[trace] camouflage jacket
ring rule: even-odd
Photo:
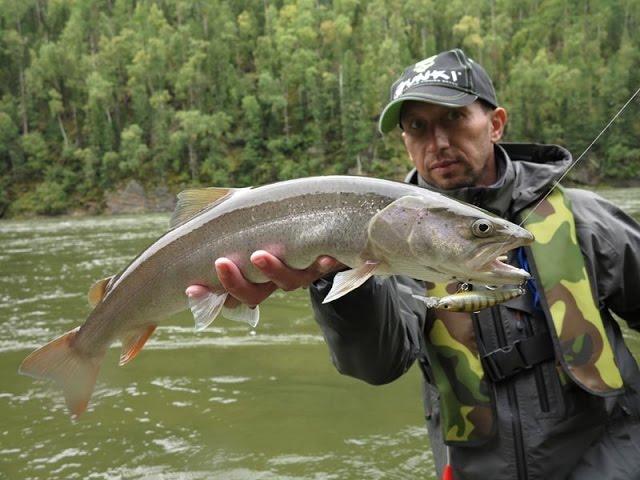
[[[632,329],[640,330],[640,226],[616,207],[594,194],[583,190],[567,189],[566,194],[572,203],[578,241],[606,330],[625,385],[624,394],[606,398],[591,395],[560,376],[555,361],[545,362],[492,386],[494,407],[497,414],[495,435],[487,442],[475,447],[451,447],[451,458],[458,478],[527,479],[565,478],[588,445],[597,437],[613,412],[621,411],[640,419],[640,372],[610,311],[622,317]],[[321,301],[331,287],[331,279],[317,281],[310,290],[316,317],[331,351],[333,361],[340,372],[374,384],[388,383],[406,372],[414,362],[418,362],[424,375],[424,403],[431,444],[438,473],[445,461],[440,421],[439,393],[432,383],[433,375],[425,353],[425,326],[433,321],[433,315],[413,300],[410,293],[423,293],[424,283],[404,277],[374,277],[357,290],[337,301],[322,306]],[[500,175],[497,183],[489,187],[471,187],[444,193],[484,208],[512,220],[540,197],[571,161],[570,153],[557,146],[504,144],[496,148]],[[519,299],[479,312],[476,324],[488,350],[500,348],[522,339],[549,331],[529,293]],[[422,184],[414,170],[407,178],[408,182]]]

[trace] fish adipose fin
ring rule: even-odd
[[[132,331],[126,336],[122,338],[122,350],[119,362],[119,365],[122,366],[134,359],[143,348],[146,342],[154,332],[157,326],[152,324],[153,325],[148,325]]]
[[[224,307],[222,310],[222,315],[226,318],[230,320],[246,323],[254,328],[258,325],[260,315],[258,306],[251,308],[245,304],[241,304],[234,308],[228,308]]]
[[[236,193],[240,191],[246,190],[246,188],[226,188],[208,187],[210,188],[190,189],[184,190],[178,194],[177,205],[170,221],[170,229],[173,229],[185,223],[197,215],[204,210],[220,203],[226,200]]]
[[[88,294],[88,300],[91,307],[95,307],[99,303],[101,302],[105,295],[108,288],[109,283],[115,276],[110,276],[96,281],[90,288]]]
[[[46,345],[33,352],[23,361],[18,370],[20,374],[42,379],[52,379],[62,387],[66,403],[74,419],[80,416],[86,409],[94,389],[97,375],[104,356],[104,352],[96,357],[87,357],[77,352],[73,347],[73,341],[79,329],[79,327],[52,341]]]
[[[225,291],[217,293],[209,292],[203,296],[192,296],[188,297],[188,301],[189,307],[194,317],[195,323],[195,330],[200,331],[206,329],[218,315],[222,309],[225,301],[228,295],[229,294]]]
[[[328,303],[339,298],[360,286],[373,275],[380,264],[379,262],[372,261],[368,261],[354,269],[346,270],[335,275],[332,287],[330,291],[323,301],[323,303]]]

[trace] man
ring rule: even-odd
[[[255,252],[251,260],[273,282],[259,285],[249,284],[229,259],[218,259],[215,266],[219,278],[237,302],[256,305],[278,288],[289,290],[309,285],[314,311],[338,371],[377,385],[395,380],[417,360],[425,377],[424,400],[428,427],[438,475],[449,462],[455,479],[640,479],[640,373],[609,310],[624,318],[632,328],[640,329],[640,226],[621,211],[594,194],[585,191],[556,189],[532,215],[530,211],[571,163],[571,154],[558,146],[499,144],[507,121],[507,111],[498,104],[492,82],[484,69],[458,49],[441,53],[409,67],[391,88],[391,99],[379,119],[382,134],[398,126],[414,168],[405,180],[482,207],[526,226],[537,234],[533,248],[519,251],[508,260],[530,270],[534,277],[523,297],[470,315],[427,311],[411,294],[451,291],[456,285],[427,285],[406,277],[374,277],[346,296],[328,304],[321,303],[331,287],[332,272],[342,267],[333,258],[321,257],[305,271],[293,270],[265,251]],[[199,296],[204,288],[192,285],[186,294]]]

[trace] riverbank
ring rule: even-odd
[[[9,207],[4,215],[0,214],[0,220],[15,220],[60,217],[79,217],[101,215],[120,215],[170,212],[174,210],[179,189],[174,192],[164,184],[145,186],[135,180],[130,180],[117,190],[106,192],[101,202],[93,202],[79,206],[55,214],[43,215],[36,212],[22,211],[14,214]],[[568,187],[579,188],[595,191],[618,189],[633,189],[640,188],[640,179],[631,178],[629,179],[609,179],[596,184],[587,184],[570,180],[562,184]]]

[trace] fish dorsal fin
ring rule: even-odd
[[[95,307],[99,303],[101,302],[105,295],[110,281],[115,277],[111,276],[99,280],[94,283],[90,288],[88,294],[88,300],[91,307]]]
[[[246,188],[230,188],[209,187],[205,188],[188,189],[179,193],[176,207],[170,221],[170,228],[173,229],[185,223],[204,210],[220,203],[226,200],[236,193],[240,191],[246,190]]]

